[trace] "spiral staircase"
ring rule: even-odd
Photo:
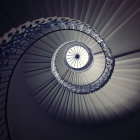
[[[140,102],[140,40],[140,4],[139,0],[48,0],[37,0],[33,1],[19,0],[1,2],[0,7],[0,16],[2,20],[0,24],[1,33],[0,44],[0,139],[5,140],[28,140],[32,139],[37,140],[54,139],[90,139],[94,134],[96,139],[103,139],[103,137],[110,139],[122,139],[120,138],[114,138],[115,134],[110,134],[110,137],[106,134],[102,137],[99,132],[103,132],[112,131],[118,122],[121,126],[120,131],[127,128],[121,124],[132,117],[136,116],[139,112]],[[63,131],[65,136],[59,138],[59,132],[62,136]],[[69,132],[78,136],[70,136]],[[88,130],[87,134],[80,134],[84,132]]]

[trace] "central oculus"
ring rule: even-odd
[[[74,46],[69,49],[68,50],[66,54],[66,60],[69,65],[74,68],[80,68],[84,67],[87,63],[89,59],[89,57],[88,53],[85,48],[84,48],[80,46]]]
[[[93,55],[89,47],[87,47],[84,43],[76,41],[73,41],[67,44],[67,46],[66,51],[65,49],[64,61],[68,68],[72,69],[73,70],[77,70],[79,71],[87,69],[91,64],[93,60]]]

